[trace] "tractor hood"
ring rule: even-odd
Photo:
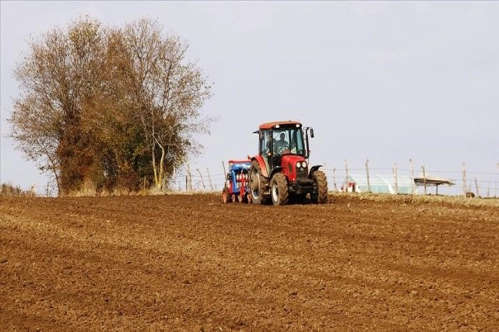
[[[294,182],[298,178],[308,177],[308,163],[307,159],[302,156],[298,155],[283,155],[281,163],[283,171],[287,176],[289,181]]]

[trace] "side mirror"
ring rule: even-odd
[[[314,138],[314,132],[313,128],[310,128],[310,137],[313,138]]]

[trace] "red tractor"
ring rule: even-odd
[[[313,128],[303,127],[299,121],[281,121],[261,124],[256,132],[259,136],[259,154],[251,158],[251,166],[249,174],[251,200],[255,204],[266,204],[271,202],[275,205],[284,205],[291,201],[304,202],[308,193],[313,203],[323,204],[328,202],[328,194],[327,179],[325,173],[319,169],[322,165],[310,166],[308,162],[310,152],[309,147],[309,137],[314,138]]]

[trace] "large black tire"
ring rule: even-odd
[[[289,189],[286,177],[281,173],[276,173],[272,178],[270,182],[270,189],[272,202],[274,206],[285,205],[289,202]]]
[[[328,192],[327,179],[325,173],[322,171],[316,171],[312,174],[312,178],[314,181],[314,191],[315,192],[311,193],[311,197],[312,203],[319,204],[326,204],[328,201]]]
[[[264,204],[263,195],[263,185],[262,181],[263,175],[262,177],[261,169],[257,161],[254,160],[250,169],[249,178],[249,182],[251,198],[251,202],[254,204]]]

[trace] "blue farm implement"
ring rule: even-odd
[[[244,203],[242,202],[251,203],[251,198],[249,184],[249,174],[251,166],[252,165],[251,160],[229,160],[229,170],[226,175],[225,184],[223,189],[222,194],[223,203],[237,202]]]

